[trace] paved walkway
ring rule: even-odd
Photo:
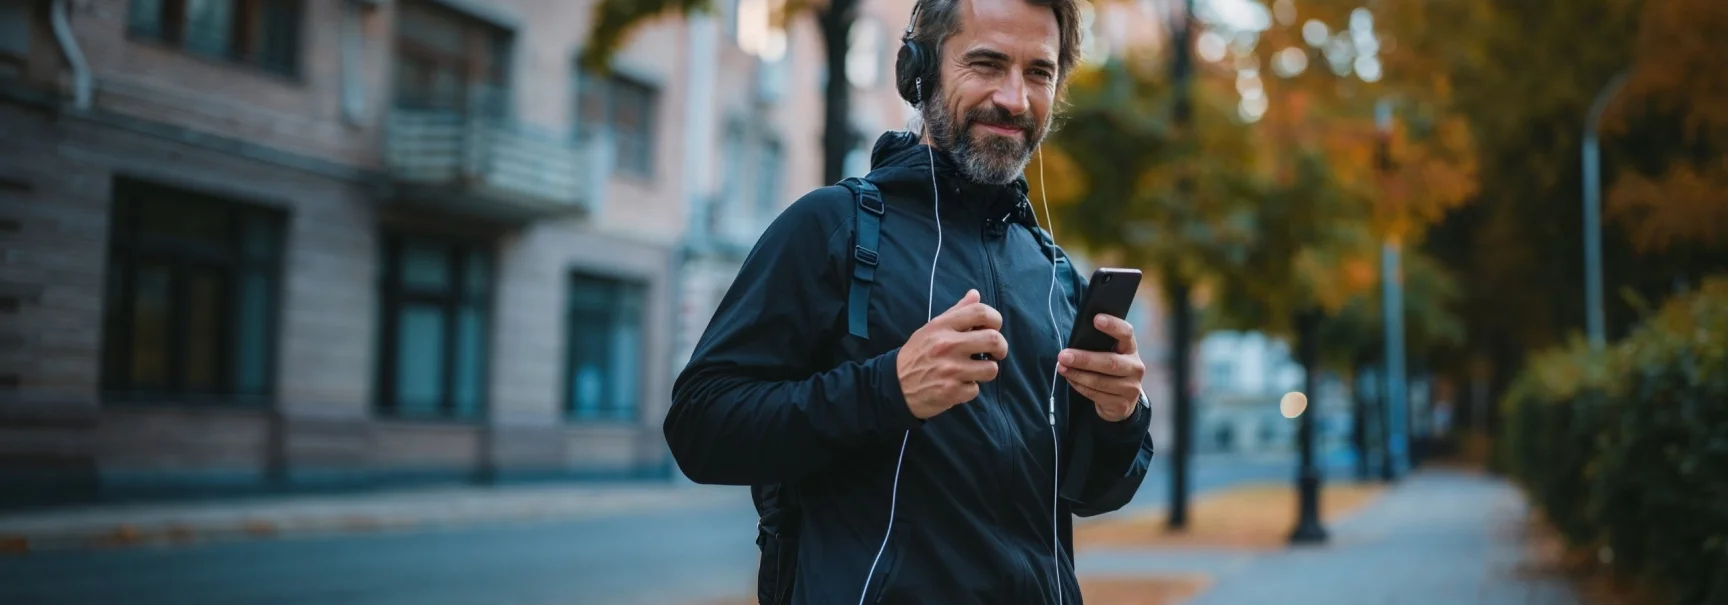
[[[329,495],[304,495],[268,498],[89,506],[25,512],[0,513],[0,554],[156,544],[173,544],[292,535],[324,535],[361,532],[458,527],[489,523],[571,521],[626,513],[678,508],[697,508],[736,498],[738,489],[678,483],[658,484],[579,484],[523,485],[500,487],[458,486]]]
[[[1083,574],[1136,575],[1207,574],[1215,580],[1213,586],[1183,605],[1234,605],[1260,603],[1287,605],[1574,605],[1581,602],[1559,579],[1526,577],[1517,573],[1522,551],[1518,533],[1527,510],[1521,495],[1512,487],[1496,479],[1459,471],[1427,470],[1408,477],[1366,509],[1327,528],[1332,536],[1329,545],[1264,553],[1238,553],[1222,551],[1101,551],[1082,556],[1077,566]]]

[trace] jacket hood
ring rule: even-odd
[[[1022,222],[1036,229],[1037,224],[1026,195],[1029,187],[1023,174],[1004,186],[974,183],[960,171],[957,164],[946,151],[921,144],[918,133],[907,131],[888,131],[878,138],[871,155],[871,170],[867,178],[885,192],[928,202],[931,198],[931,160],[935,161],[936,180],[944,198],[967,201],[959,206],[1004,219],[1004,222]]]

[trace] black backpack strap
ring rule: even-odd
[[[856,202],[855,209],[856,220],[851,283],[848,298],[848,328],[850,334],[862,339],[868,339],[868,314],[870,290],[879,260],[878,250],[881,222],[885,214],[885,204],[878,188],[866,179],[850,176],[839,183],[852,191]]]

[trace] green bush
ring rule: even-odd
[[[1596,354],[1581,341],[1535,356],[1500,403],[1506,423],[1497,451],[1498,463],[1520,482],[1560,533],[1574,546],[1611,552],[1613,568],[1661,593],[1666,601],[1687,605],[1728,603],[1728,277],[1710,279],[1697,291],[1672,299],[1625,339]]]

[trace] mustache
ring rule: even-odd
[[[995,126],[1016,129],[1029,134],[1033,132],[1036,125],[1030,115],[1015,115],[1000,107],[982,107],[967,111],[964,117],[965,123],[969,126],[976,123],[983,123]]]

